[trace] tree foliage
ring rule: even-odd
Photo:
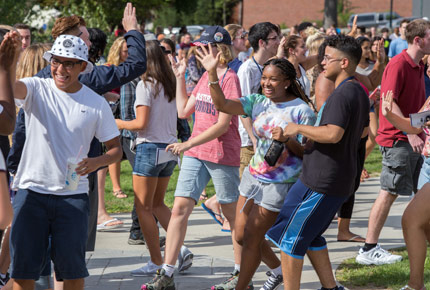
[[[89,27],[97,27],[104,30],[112,30],[121,23],[124,9],[129,0],[114,0],[116,1],[108,0],[44,0],[43,4],[47,6],[53,6],[61,10],[64,15],[78,14],[84,17]],[[139,22],[144,22],[145,19],[151,18],[154,11],[167,4],[170,0],[134,0],[132,3],[136,10],[137,17]]]
[[[169,3],[168,3],[159,10],[155,11],[154,18],[154,24],[157,25],[166,27],[170,25],[174,26],[178,26],[196,24],[223,25],[229,23],[229,20],[232,14],[233,9],[240,0],[173,0]]]
[[[17,23],[22,23],[25,17],[29,12],[31,8],[38,1],[34,0],[0,0],[0,24],[13,25]]]

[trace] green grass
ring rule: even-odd
[[[353,258],[346,260],[341,264],[336,272],[336,278],[341,284],[352,290],[355,289],[399,289],[407,284],[409,279],[409,261],[406,249],[403,248],[393,253],[400,255],[404,258],[401,262],[389,265],[373,266],[369,266],[361,265],[355,262],[355,258]],[[426,260],[424,276],[426,284],[425,285],[427,289],[430,289],[430,282],[428,278],[430,275],[430,262],[428,258]],[[426,257],[430,257],[430,249],[429,249]]]
[[[134,197],[134,193],[132,185],[132,169],[128,161],[123,161],[121,164],[121,173],[120,177],[122,190],[129,196],[124,199],[119,199],[113,196],[112,191],[112,185],[111,180],[109,174],[106,179],[105,194],[105,198],[106,208],[109,213],[127,212],[131,212],[133,207]],[[174,199],[174,193],[179,173],[178,167],[176,167],[170,179],[168,187],[165,198],[165,202],[168,207],[172,208]],[[212,181],[211,180],[206,188],[206,192],[210,197],[215,193],[214,188]]]

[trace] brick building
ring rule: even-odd
[[[243,0],[238,6],[236,10],[238,14],[242,9],[242,14],[235,18],[239,20],[246,29],[255,23],[265,21],[269,21],[278,24],[285,24],[288,28],[305,20],[310,22],[319,20],[323,21],[324,0]],[[390,0],[350,0],[353,13],[378,12],[385,12],[390,10]],[[412,16],[413,8],[413,0],[393,0],[393,11],[404,17]]]

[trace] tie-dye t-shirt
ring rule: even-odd
[[[272,138],[271,129],[277,127],[284,127],[290,122],[307,125],[314,125],[316,118],[315,114],[305,102],[298,98],[291,101],[276,103],[267,98],[263,95],[257,94],[253,94],[240,98],[245,114],[252,118],[253,128],[253,132],[257,139],[257,149],[249,165],[250,173],[261,182],[268,183],[294,183],[298,178],[301,171],[302,164],[302,160],[285,147],[275,166],[269,166],[264,159],[266,153],[272,142]],[[301,143],[303,137],[299,135],[296,140]]]

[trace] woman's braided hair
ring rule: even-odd
[[[287,79],[291,81],[291,83],[286,90],[287,94],[293,95],[301,99],[306,103],[312,107],[315,112],[317,112],[316,108],[310,99],[306,96],[297,80],[297,74],[295,69],[293,65],[288,60],[284,59],[280,59],[274,58],[276,59],[271,59],[264,64],[263,71],[266,66],[273,65],[280,69],[282,73]]]

